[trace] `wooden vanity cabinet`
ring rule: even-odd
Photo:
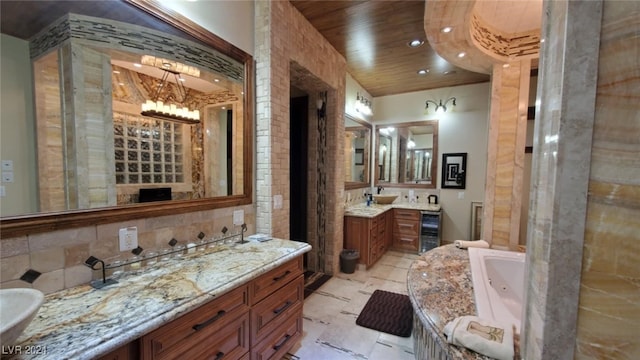
[[[344,249],[355,249],[359,251],[360,255],[358,263],[363,264],[368,268],[374,264],[388,249],[390,233],[388,223],[389,212],[387,211],[373,218],[350,216],[345,216],[344,233]]]
[[[141,359],[264,359],[280,359],[302,336],[302,313],[304,294],[303,262],[300,256],[223,295],[153,331],[139,339]],[[126,354],[122,348],[108,355],[117,355],[108,359],[133,359],[137,357],[118,357],[117,354]]]
[[[419,248],[420,230],[420,220],[421,214],[419,210],[403,209],[399,209],[397,208],[393,210],[393,248],[399,250],[407,250],[413,252],[418,252]]]

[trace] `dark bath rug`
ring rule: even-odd
[[[413,311],[409,296],[381,290],[375,290],[361,312],[356,321],[358,325],[379,331],[403,337],[408,337],[411,335],[413,322]]]

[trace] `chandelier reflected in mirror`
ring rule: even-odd
[[[199,110],[191,110],[185,106],[180,105],[185,103],[189,95],[189,91],[184,85],[185,80],[182,76],[182,74],[199,77],[200,72],[197,68],[169,60],[146,55],[141,58],[141,64],[153,66],[158,68],[163,71],[163,75],[150,100],[142,104],[142,108],[141,115],[165,120],[189,124],[195,124],[200,122],[200,115]],[[176,103],[169,103],[167,98],[161,101],[161,93],[167,87],[169,82],[174,82],[177,93]]]

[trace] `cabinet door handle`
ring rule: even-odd
[[[277,351],[284,346],[291,336],[292,335],[287,334],[284,338],[280,343],[275,345],[273,348],[273,350]]]
[[[219,319],[226,314],[226,310],[220,310],[216,315],[202,323],[194,325],[192,328],[196,331],[198,331],[211,324]]]
[[[292,302],[291,301],[287,301],[286,303],[281,306],[281,307],[274,310],[273,311],[274,314],[278,314],[285,310],[286,309],[290,306],[291,306]]]
[[[276,282],[283,279],[284,278],[292,272],[289,270],[287,270],[283,275],[276,277],[273,278],[273,281]]]
[[[213,359],[218,360],[219,360],[223,358],[225,354],[223,353],[225,352],[219,352],[215,355],[217,356]]]

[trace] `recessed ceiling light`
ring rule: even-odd
[[[462,52],[458,53],[457,57],[460,58],[462,58],[466,56],[466,53],[465,52]]]
[[[424,40],[416,39],[413,40],[407,43],[408,46],[412,48],[416,48],[424,44]]]
[[[426,75],[429,71],[429,69],[421,69],[416,72],[420,75]]]
[[[121,86],[124,86],[125,84],[121,82],[117,83]]]
[[[545,41],[545,39],[541,39],[540,42],[540,43],[544,43]]]
[[[218,79],[214,79],[214,82],[218,82],[221,80]]]
[[[182,82],[185,82],[186,80],[184,78],[180,77],[178,80]]]
[[[120,74],[120,71],[116,70],[114,70],[113,73],[116,74]]]
[[[511,66],[507,63],[506,63],[502,65],[504,69],[505,68],[509,68]]]
[[[134,63],[134,65],[133,63],[134,67],[141,68],[142,66],[142,65],[138,63]]]
[[[448,33],[452,31],[452,27],[447,26],[447,27],[442,28],[441,31],[443,33]]]

